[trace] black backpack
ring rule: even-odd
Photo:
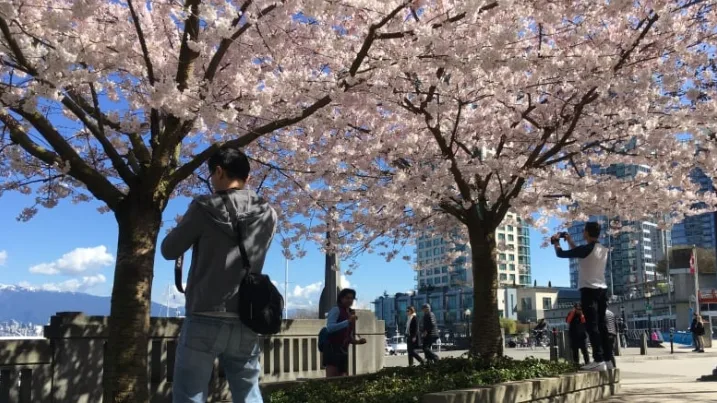
[[[233,221],[237,213],[226,192],[220,192],[223,201],[232,219],[232,225],[236,233],[237,242],[241,255],[243,269],[245,273],[239,288],[239,299],[238,314],[242,323],[258,334],[271,335],[280,333],[284,306],[284,299],[278,290],[271,281],[269,276],[252,272],[251,267],[243,241],[241,225]],[[175,284],[180,292],[184,292],[181,281],[181,275],[182,257],[175,264]]]

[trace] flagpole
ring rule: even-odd
[[[699,290],[699,271],[696,253],[696,247],[697,246],[693,245],[692,256],[693,264],[691,268],[693,269],[694,280],[695,294],[695,313],[700,314]]]

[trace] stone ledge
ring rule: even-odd
[[[554,403],[552,402],[586,403],[598,401],[615,394],[619,391],[619,369],[610,371],[596,372],[586,372],[564,375],[554,378],[548,378],[511,382],[490,386],[428,394],[422,398],[422,403],[496,403],[513,402],[518,403],[529,402]]]

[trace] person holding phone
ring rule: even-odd
[[[599,243],[600,225],[596,222],[587,222],[584,227],[583,236],[587,243],[586,245],[577,246],[573,241],[569,233],[563,232],[552,236],[551,241],[559,258],[577,258],[579,263],[578,286],[581,296],[581,304],[586,321],[586,327],[593,352],[593,361],[580,368],[589,371],[601,371],[613,368],[608,349],[612,349],[606,323],[607,299],[607,285],[605,279],[605,272],[608,256],[608,249]],[[569,244],[570,250],[563,250],[560,244],[561,238]]]
[[[326,378],[348,376],[349,364],[349,346],[353,344],[356,345],[362,345],[367,343],[365,338],[356,339],[355,326],[357,319],[355,311],[351,308],[356,297],[356,290],[346,288],[340,291],[337,298],[337,306],[331,309],[328,314],[326,327],[329,334],[327,342],[323,352],[324,365],[326,368]]]

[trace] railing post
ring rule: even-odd
[[[557,362],[558,360],[559,355],[558,346],[558,332],[556,328],[553,328],[550,349],[550,361],[554,361]]]
[[[641,335],[640,351],[640,355],[647,355],[648,341],[648,337],[646,332],[643,332]]]

